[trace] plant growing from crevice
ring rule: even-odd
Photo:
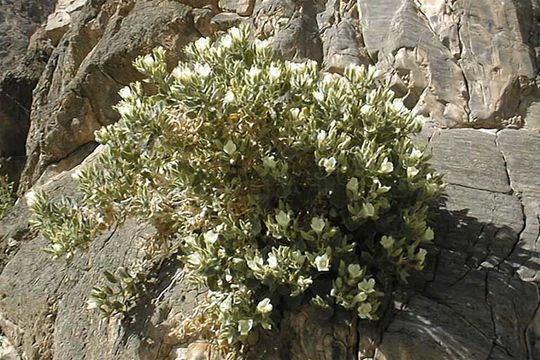
[[[405,281],[411,272],[423,269],[426,252],[421,245],[433,239],[433,232],[426,224],[429,208],[437,199],[444,185],[441,176],[428,164],[429,157],[410,140],[422,126],[384,84],[373,67],[349,66],[342,75],[321,72],[315,62],[296,63],[277,59],[267,41],[253,38],[247,27],[233,29],[216,39],[201,38],[185,48],[186,59],[169,73],[163,48],[135,60],[135,66],[146,78],[146,84],[134,83],[120,91],[122,100],[117,106],[121,120],[98,131],[95,139],[106,147],[97,161],[84,167],[77,175],[83,196],[77,203],[61,199],[58,206],[39,195],[33,206],[36,224],[51,242],[50,252],[72,256],[87,245],[97,233],[132,216],[153,224],[161,238],[181,251],[187,279],[196,286],[208,289],[207,300],[199,308],[215,325],[221,338],[232,344],[243,344],[254,329],[272,329],[280,321],[278,309],[309,303],[327,307],[340,306],[355,312],[361,319],[376,319],[385,281]],[[109,309],[126,309],[106,299],[113,289],[100,288],[93,296]],[[50,218],[61,213],[71,218],[62,223]]]

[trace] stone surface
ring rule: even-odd
[[[196,32],[191,23],[189,7],[174,1],[160,1],[158,6],[148,2],[105,2],[95,1],[89,3],[86,10],[77,19],[53,53],[51,59],[34,92],[35,97],[32,107],[30,132],[26,147],[30,156],[23,173],[22,181],[23,187],[35,183],[46,167],[68,157],[80,147],[93,141],[93,133],[101,126],[115,121],[119,117],[112,107],[119,99],[117,92],[121,87],[141,77],[132,67],[131,63],[136,57],[149,51],[157,45],[162,45],[170,51],[172,64],[177,61],[181,48],[195,36]]]
[[[374,352],[375,359],[534,359],[540,355],[540,341],[538,308],[540,300],[536,279],[539,254],[535,246],[538,234],[537,213],[528,213],[525,198],[519,195],[517,188],[538,190],[538,184],[534,177],[519,176],[531,171],[531,146],[535,146],[539,136],[530,132],[510,130],[487,134],[477,130],[443,130],[432,137],[431,146],[436,166],[444,168],[450,185],[447,190],[447,199],[437,212],[433,220],[437,235],[429,256],[427,269],[418,280],[414,278],[408,291],[412,294],[406,304],[401,306],[383,334],[381,343]],[[479,163],[492,165],[491,173],[481,174],[471,163]],[[450,145],[455,152],[440,151],[439,147],[446,149]],[[506,165],[510,175],[525,182],[506,177]],[[513,153],[513,162],[507,160],[507,153]],[[511,185],[512,192],[504,193],[506,187]],[[506,161],[499,166],[503,154]],[[507,147],[511,142],[514,152]],[[452,164],[462,163],[461,167]]]
[[[379,323],[362,322],[343,312],[327,313],[307,307],[285,314],[282,329],[258,338],[247,358],[260,359],[535,359],[540,358],[539,270],[540,216],[540,134],[526,130],[499,129],[506,127],[540,128],[540,113],[537,81],[540,56],[540,1],[451,0],[307,1],[279,0],[236,1],[198,0],[67,0],[57,2],[5,1],[0,4],[0,41],[8,44],[0,54],[0,172],[17,179],[23,165],[21,193],[33,186],[44,188],[53,195],[78,195],[70,174],[95,149],[93,131],[118,119],[113,107],[120,87],[140,78],[131,65],[133,59],[160,44],[170,50],[170,66],[180,59],[182,46],[201,35],[209,36],[241,22],[252,23],[261,37],[273,36],[273,46],[280,57],[300,61],[313,58],[329,71],[341,72],[349,64],[371,64],[394,72],[387,79],[408,107],[433,119],[421,134],[437,168],[447,176],[447,198],[435,211],[432,221],[437,231],[425,271],[414,275],[408,285],[397,288]],[[29,212],[23,198],[0,223],[0,339],[25,359],[216,359],[208,343],[185,343],[173,334],[181,317],[189,315],[198,295],[185,286],[174,255],[155,269],[156,281],[127,317],[105,320],[85,307],[91,287],[102,283],[101,272],[140,261],[142,239],[152,234],[152,228],[132,221],[99,237],[70,263],[54,261],[43,251],[44,241],[29,225]],[[44,25],[30,36],[40,22]],[[443,129],[447,127],[469,127],[464,129]],[[490,127],[480,131],[470,127]]]
[[[53,1],[47,0],[5,0],[0,3],[0,74],[9,69],[15,67],[18,61],[22,56],[28,45],[30,37],[41,23],[46,19],[48,14],[52,11],[53,5]]]
[[[219,6],[222,10],[227,11],[233,11],[242,16],[250,16],[253,11],[255,3],[255,0],[219,0]]]

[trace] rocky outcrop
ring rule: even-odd
[[[30,40],[31,36],[45,19],[52,9],[52,2],[48,0],[14,1],[0,2],[0,163],[0,174],[7,174],[11,179],[16,180],[24,165],[25,145],[29,124],[29,116],[33,90],[48,58],[47,46],[41,43],[39,32]],[[30,49],[26,51],[30,42]]]
[[[341,72],[349,64],[371,64],[393,72],[388,80],[408,107],[432,119],[423,136],[435,164],[449,182],[447,197],[432,219],[438,233],[429,255],[427,269],[397,290],[380,323],[360,322],[345,313],[324,313],[308,307],[286,315],[282,330],[254,340],[250,358],[285,359],[531,359],[540,358],[540,297],[538,287],[540,264],[540,187],[538,183],[540,142],[540,100],[537,83],[540,60],[540,1],[450,0],[311,1],[275,0],[226,1],[222,0],[63,0],[54,3],[55,11],[48,16],[54,4],[44,0],[38,18],[25,15],[31,25],[48,19],[29,41],[33,27],[22,32],[24,40],[17,46],[17,60],[2,60],[0,69],[8,69],[0,79],[0,172],[9,172],[14,180],[22,172],[21,193],[33,186],[42,187],[55,196],[77,193],[70,173],[95,150],[93,131],[118,119],[112,107],[118,100],[117,90],[140,77],[130,65],[133,59],[159,45],[168,49],[171,67],[181,58],[181,46],[203,35],[207,36],[243,21],[252,23],[260,36],[271,36],[278,56],[296,60],[315,59],[328,71]],[[131,222],[116,228],[96,239],[87,252],[81,252],[71,263],[53,259],[41,250],[45,243],[28,225],[29,212],[23,198],[0,224],[0,327],[6,336],[0,343],[8,343],[25,359],[211,359],[207,343],[181,341],[175,332],[181,318],[189,313],[198,295],[186,288],[174,256],[153,270],[154,281],[147,296],[141,299],[127,317],[105,320],[85,307],[89,290],[101,281],[100,272],[137,263],[142,259],[141,243],[152,233],[152,227]],[[0,15],[5,6],[16,6],[13,0],[0,4]],[[0,24],[8,24],[8,17],[1,18]],[[30,44],[24,55],[19,51]]]

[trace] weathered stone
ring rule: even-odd
[[[23,55],[29,43],[29,39],[39,25],[45,20],[47,16],[52,10],[54,5],[52,1],[48,0],[11,0],[0,2],[0,75],[8,69],[16,67],[19,60]]]
[[[222,10],[235,12],[242,16],[248,16],[252,14],[255,4],[255,0],[219,0],[219,6]]]
[[[210,23],[213,31],[218,31],[225,30],[233,26],[237,26],[243,21],[241,16],[235,13],[220,13],[214,16],[213,16]]]
[[[71,25],[72,19],[77,13],[89,0],[57,0],[55,11],[48,18],[45,24],[44,28],[47,36],[55,46],[57,45],[63,35],[64,35]]]
[[[148,52],[157,45],[162,45],[170,50],[171,64],[178,60],[182,47],[194,37],[195,31],[189,20],[189,8],[175,1],[162,1],[158,7],[148,2],[126,3],[112,2],[104,6],[91,8],[74,24],[54,53],[46,71],[36,89],[31,118],[32,123],[26,149],[30,155],[23,176],[23,187],[36,182],[47,166],[66,157],[80,147],[93,141],[93,132],[105,124],[109,124],[117,120],[118,116],[112,107],[119,99],[117,92],[121,87],[141,77],[131,65],[135,57]]]
[[[444,174],[447,182],[468,187],[506,193],[511,191],[505,167],[505,161],[496,144],[496,133],[465,129],[457,129],[437,132],[432,136],[430,151],[433,157],[433,162],[439,171]]]
[[[396,94],[417,112],[431,117],[440,126],[528,127],[534,130],[540,117],[538,88],[533,80],[537,77],[540,55],[540,1],[448,0],[315,1],[265,0],[236,2],[211,0],[152,1],[136,0],[77,0],[57,2],[57,13],[30,39],[30,49],[22,56],[32,30],[52,11],[52,2],[29,1],[27,10],[17,0],[0,4],[0,44],[10,43],[0,55],[0,72],[11,66],[0,79],[0,156],[1,172],[9,172],[14,180],[28,150],[23,190],[34,184],[54,195],[79,195],[69,173],[95,146],[93,131],[118,119],[111,107],[118,100],[117,89],[140,77],[130,65],[133,59],[160,44],[170,50],[170,66],[179,60],[182,46],[200,35],[207,36],[243,22],[253,23],[259,35],[272,38],[278,56],[299,61],[313,58],[328,70],[340,72],[349,64],[371,64],[394,72],[389,78]],[[539,260],[539,135],[526,131],[439,130],[430,125],[416,140],[428,142],[435,166],[447,176],[447,198],[432,215],[437,237],[430,247],[425,271],[413,275],[408,284],[396,289],[396,308],[386,312],[380,322],[367,324],[344,312],[328,313],[307,306],[285,315],[280,328],[255,340],[249,359],[343,359],[358,358],[395,359],[540,359]],[[157,282],[124,319],[102,320],[98,314],[84,310],[90,287],[103,283],[99,273],[141,260],[141,236],[153,232],[151,227],[131,221],[99,237],[71,263],[53,261],[40,249],[47,244],[29,227],[29,210],[24,200],[20,200],[0,224],[0,328],[23,358],[48,359],[112,358],[117,359],[160,359],[211,358],[216,354],[204,342],[184,343],[173,334],[180,318],[189,314],[198,297],[183,284],[174,255],[156,271]],[[24,146],[30,120],[31,128],[26,150]]]
[[[467,0],[461,0],[456,3],[461,12],[461,17],[459,29],[459,36],[462,48],[460,59],[460,64],[467,82],[471,120],[482,125],[494,124],[498,120],[511,117],[519,112],[519,104],[522,98],[521,93],[525,91],[536,74],[536,70],[529,46],[525,42],[531,24],[523,20],[531,11],[530,6],[520,6],[518,1],[501,2],[490,0],[471,1]]]
[[[257,2],[255,9],[255,17],[254,21],[259,33],[263,36],[273,36],[273,46],[276,52],[281,58],[299,61],[310,59],[322,62],[323,52],[317,22],[317,9],[315,5],[312,1],[306,1],[301,6],[290,0],[281,0],[273,1],[268,0]]]
[[[398,71],[407,83],[421,83],[427,79],[429,84],[425,87],[421,96],[416,95],[415,111],[425,116],[430,116],[443,126],[454,126],[468,122],[466,104],[467,88],[460,68],[454,59],[451,53],[440,41],[430,28],[429,23],[412,0],[385,0],[376,2],[360,2],[363,37],[367,48],[372,57],[378,58],[385,67],[393,68],[396,62],[395,55],[402,49],[412,53],[406,55],[407,61],[398,59],[400,67]],[[411,85],[412,90],[418,92],[418,86]],[[394,12],[388,10],[392,8]]]
[[[540,172],[540,163],[537,158],[540,151],[540,135],[526,131],[504,130],[498,133],[497,142],[507,164],[510,183],[515,194],[521,198],[523,209],[524,225],[519,234],[519,243],[517,249],[512,258],[519,266],[518,273],[522,279],[537,282],[540,278],[540,259],[538,255],[540,251],[540,187],[538,179]]]
[[[342,73],[345,68],[349,65],[367,65],[371,64],[371,60],[364,48],[362,39],[359,30],[360,26],[357,12],[347,8],[341,9],[337,6],[342,3],[335,1],[328,1],[326,11],[318,15],[318,27],[324,31],[321,37],[323,44],[323,50],[324,56],[323,67],[328,71]],[[344,20],[339,15],[344,13],[347,17]],[[353,3],[348,3],[350,8]]]

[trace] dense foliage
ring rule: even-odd
[[[391,279],[405,280],[411,271],[422,269],[426,253],[421,244],[433,240],[433,232],[426,223],[428,209],[443,187],[441,178],[428,163],[428,158],[409,138],[422,126],[384,84],[379,82],[374,68],[351,66],[342,75],[320,72],[315,62],[297,63],[275,59],[267,42],[252,38],[247,28],[235,28],[214,41],[204,37],[186,47],[186,60],[169,73],[162,48],[136,61],[135,66],[147,79],[145,84],[135,83],[121,90],[122,100],[117,107],[122,120],[98,131],[95,139],[106,146],[99,160],[76,174],[84,197],[78,202],[66,199],[51,203],[42,192],[33,200],[34,222],[51,242],[50,252],[71,256],[89,243],[98,232],[130,217],[144,218],[155,226],[161,238],[178,247],[190,282],[209,289],[207,302],[201,306],[219,327],[221,335],[232,343],[243,341],[254,328],[271,329],[279,319],[277,308],[310,302],[322,306],[340,306],[355,311],[361,319],[376,319],[384,282]],[[114,292],[97,289],[93,304],[110,314],[112,308],[106,297]]]

